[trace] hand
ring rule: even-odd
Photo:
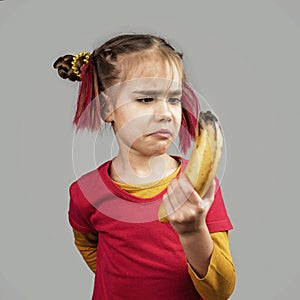
[[[216,184],[215,180],[213,180],[212,184],[203,198],[200,197],[184,173],[182,173],[179,177],[172,180],[167,190],[162,199],[168,216],[169,222],[179,235],[183,235],[198,232],[206,225],[205,219],[208,211],[214,199]]]

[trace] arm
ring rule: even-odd
[[[211,237],[213,241],[214,245],[214,249],[212,253],[208,270],[204,277],[200,276],[201,275],[196,272],[188,261],[188,271],[190,275],[194,285],[199,294],[204,298],[208,300],[213,299],[215,300],[220,299],[228,299],[233,292],[236,278],[234,264],[233,265],[230,249],[228,233],[227,231],[220,232],[211,233]]]
[[[203,198],[200,197],[184,174],[172,180],[167,192],[164,196],[163,200],[168,216],[170,223],[178,235],[190,267],[189,272],[198,280],[193,280],[195,286],[198,292],[207,300],[214,299],[227,299],[229,293],[231,294],[234,286],[235,276],[233,265],[231,265],[231,271],[227,273],[223,273],[221,277],[216,281],[208,280],[213,273],[212,270],[218,260],[217,266],[226,265],[227,259],[223,257],[222,252],[229,250],[228,242],[226,247],[226,239],[221,242],[218,239],[213,241],[214,234],[211,235],[206,224],[206,216],[213,201],[215,192],[216,182],[214,181],[206,194]],[[203,283],[200,287],[196,285],[202,279]],[[226,276],[224,280],[219,281],[222,276]],[[202,287],[206,284],[206,290]]]
[[[214,249],[214,244],[207,227],[203,225],[203,228],[201,228],[196,232],[180,234],[179,238],[187,259],[198,275],[200,277],[204,277],[207,273],[210,262],[211,257]]]
[[[96,269],[96,260],[97,252],[98,238],[97,234],[93,233],[82,233],[77,231],[73,229],[73,232],[75,240],[75,244],[77,248],[81,254],[83,258],[91,270],[95,273]]]

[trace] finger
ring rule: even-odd
[[[193,186],[186,175],[184,174],[183,173],[182,178],[179,179],[179,184],[182,190],[185,195],[188,195],[187,202],[195,208],[201,208],[201,210],[209,204],[204,203],[202,199]]]
[[[197,201],[199,201],[199,198],[197,197],[200,197],[196,192],[196,194],[194,193],[195,191],[193,186],[187,177],[184,173],[182,173],[179,178],[178,183],[181,190],[184,194],[185,195],[187,200],[190,202],[194,203],[193,199],[195,199],[194,195],[198,195],[196,198],[197,198]]]
[[[187,200],[187,198],[180,186],[178,179],[173,179],[170,184],[169,186],[170,196],[170,200],[172,203],[175,210],[176,210],[183,206],[184,204]]]
[[[164,204],[166,212],[168,216],[174,212],[175,210],[169,198],[168,192],[164,194],[162,200]]]

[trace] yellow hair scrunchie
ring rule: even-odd
[[[79,71],[76,65],[78,59],[82,57],[84,57],[83,61],[85,65],[87,63],[88,63],[90,55],[92,55],[88,52],[79,52],[81,53],[77,54],[73,57],[72,64],[72,69],[76,75],[80,78],[81,78],[81,74],[80,69]]]

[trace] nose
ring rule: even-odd
[[[154,116],[156,121],[170,121],[172,117],[168,101],[165,99],[160,99],[156,101],[156,102],[154,110]]]

